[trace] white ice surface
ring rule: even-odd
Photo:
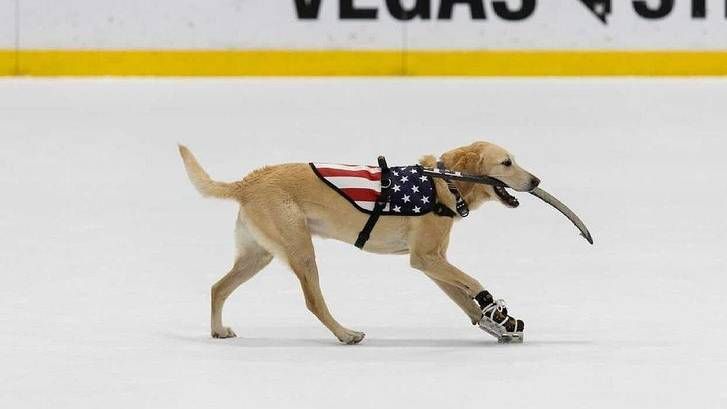
[[[268,80],[2,80],[0,84],[0,408],[269,408],[508,407],[637,408],[726,407],[727,334],[725,309],[727,165],[727,80],[457,80],[272,79]],[[235,204],[199,198],[185,177],[175,143],[188,144],[215,179],[235,179],[264,164],[294,161],[374,162],[376,155],[385,152],[391,164],[410,164],[424,153],[438,153],[476,139],[494,140],[514,152],[521,164],[541,177],[544,187],[574,209],[589,226],[597,243],[591,248],[561,214],[523,194],[519,210],[490,203],[455,226],[449,259],[478,279],[528,325],[526,344],[504,346],[476,328],[424,275],[409,268],[406,256],[374,256],[333,240],[316,242],[323,290],[334,316],[345,325],[368,333],[362,345],[342,346],[305,308],[296,278],[277,261],[233,294],[225,309],[225,320],[240,338],[216,341],[209,337],[209,286],[231,267]]]

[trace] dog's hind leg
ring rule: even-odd
[[[296,255],[288,260],[291,267],[298,278],[304,295],[307,308],[343,343],[348,344],[355,344],[360,342],[365,336],[364,332],[355,331],[344,327],[336,321],[330,312],[323,297],[319,283],[319,276],[312,248],[309,253],[301,254]]]
[[[235,232],[236,236],[237,256],[231,271],[211,287],[211,335],[216,338],[227,338],[236,336],[231,328],[222,325],[222,312],[225,301],[234,290],[252,277],[270,263],[273,256],[257,243],[243,223],[238,221]]]
[[[311,235],[304,212],[292,201],[280,201],[271,206],[257,206],[245,209],[246,219],[259,243],[270,252],[288,264],[299,280],[304,295],[307,308],[344,344],[356,344],[364,338],[365,334],[344,327],[336,321],[330,312],[323,297],[319,283],[319,277]]]

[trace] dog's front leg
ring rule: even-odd
[[[476,280],[449,263],[443,255],[437,252],[427,253],[411,252],[410,261],[411,266],[423,272],[445,291],[445,293],[463,309],[474,322],[480,321],[481,313],[480,309],[475,301],[475,297],[484,290],[483,286]]]
[[[452,265],[446,260],[445,253],[447,246],[447,240],[436,241],[418,240],[412,248],[410,255],[410,262],[413,267],[422,271],[439,284],[439,282],[452,286],[451,290],[461,291],[465,297],[450,293],[446,287],[442,287],[447,293],[468,315],[475,322],[485,331],[498,338],[498,342],[507,343],[515,342],[519,343],[523,341],[524,327],[524,322],[509,315],[503,300],[495,300],[489,292],[485,291],[481,284],[474,279]],[[478,314],[471,310],[473,306],[468,304],[478,305],[482,312]]]
[[[482,285],[477,281],[448,262],[445,255],[448,247],[450,230],[452,225],[451,219],[435,216],[423,222],[414,224],[410,238],[410,262],[411,266],[423,272],[437,284],[467,315],[473,323],[477,323],[482,316],[481,308],[475,300],[476,295],[483,291]]]
[[[478,304],[463,291],[459,288],[447,283],[434,279],[433,278],[434,283],[447,294],[447,296],[461,308],[469,318],[473,325],[476,325],[480,320],[482,316],[482,311]]]
[[[428,255],[412,254],[410,258],[410,265],[414,268],[423,272],[429,277],[437,281],[446,283],[455,287],[464,292],[470,299],[474,300],[475,296],[484,290],[483,286],[476,280],[449,263],[443,256],[437,255]]]

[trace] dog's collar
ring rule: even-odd
[[[469,213],[469,207],[452,180],[448,178],[445,179],[449,192],[455,197],[455,205],[457,213],[462,217],[466,217]],[[438,170],[439,170],[443,173],[447,172],[445,166],[442,160],[438,160],[436,165]]]

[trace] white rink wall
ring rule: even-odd
[[[343,1],[322,0],[315,19],[300,19],[294,1],[238,0],[158,0],[154,1],[136,0],[66,0],[61,3],[54,0],[0,0],[0,49],[211,49],[235,50],[276,49],[403,49],[496,49],[519,50],[548,49],[607,50],[723,50],[727,47],[727,22],[724,0],[675,0],[672,9],[661,18],[645,18],[636,12],[636,1],[615,1],[604,25],[583,3],[576,0],[530,0],[536,6],[523,20],[507,21],[495,12],[495,3],[502,3],[510,12],[519,10],[530,1],[473,1],[474,5],[481,5],[485,19],[476,19],[478,8],[456,3],[448,13],[447,0],[431,0],[428,19],[417,18],[404,22],[395,18],[384,0],[356,0],[351,4],[358,9],[376,9],[376,18],[354,19],[342,17]],[[665,9],[667,1],[650,0],[642,3],[651,10]],[[405,8],[427,3],[421,0],[394,0]],[[692,9],[704,3],[706,16],[693,16]],[[306,4],[315,4],[310,0],[300,0]],[[438,18],[443,8],[445,17]]]
[[[16,28],[16,24],[18,21],[16,13],[16,5],[14,0],[0,0],[0,49],[15,49],[17,44]]]

